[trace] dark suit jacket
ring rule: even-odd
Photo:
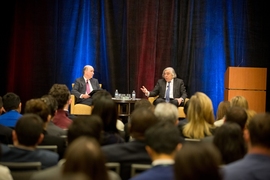
[[[71,94],[75,95],[76,99],[76,103],[79,103],[83,100],[80,97],[81,94],[85,94],[86,90],[86,83],[83,77],[80,77],[75,80],[74,86],[71,91]],[[92,79],[91,77],[90,82],[92,86],[93,90],[101,89],[99,83],[97,79],[93,78]]]
[[[183,80],[182,79],[174,78],[173,87],[173,96],[174,98],[178,98],[182,97],[184,100],[187,96],[187,95]],[[152,91],[150,91],[149,97],[153,97],[158,96],[161,98],[163,98],[165,97],[166,87],[166,83],[165,79],[159,79],[157,83]]]
[[[59,156],[59,160],[63,158],[66,148],[66,143],[64,138],[61,138],[56,136],[48,135],[47,131],[43,130],[44,137],[43,140],[39,145],[57,145],[57,152]]]
[[[145,149],[145,142],[135,140],[130,142],[125,143],[102,146],[102,150],[104,153],[107,162],[118,162],[121,164],[120,175],[120,176],[122,180],[126,180],[130,178],[131,169],[131,165],[132,163],[143,164],[151,164],[151,160],[149,155],[148,154]]]

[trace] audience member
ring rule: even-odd
[[[248,146],[248,152],[246,156],[242,159],[229,164],[224,167],[224,180],[236,180],[240,179],[251,180],[259,179],[262,180],[266,180],[270,179],[270,172],[269,170],[270,164],[270,115],[269,113],[264,113],[260,114],[257,114],[252,118],[247,126],[244,130],[244,138]]]
[[[224,122],[224,120],[225,116],[228,111],[230,107],[231,106],[230,101],[221,101],[218,106],[218,108],[216,114],[216,122],[215,120],[214,124],[216,127],[220,127]]]
[[[196,144],[192,143],[188,143],[184,144],[182,148],[176,154],[175,160],[174,169],[175,180],[199,180],[203,179],[212,180],[221,180],[222,176],[220,172],[219,167],[221,163],[221,158],[219,153],[215,146],[213,144],[198,142]]]
[[[118,162],[121,164],[120,173],[122,180],[126,180],[130,178],[131,163],[147,164],[151,164],[151,160],[145,149],[145,142],[144,142],[146,130],[152,126],[157,123],[157,119],[152,111],[148,109],[143,108],[139,108],[132,111],[131,118],[129,124],[129,132],[132,137],[132,141],[126,143],[116,144],[101,147],[103,152],[104,152],[107,162]]]
[[[221,154],[223,164],[227,164],[243,158],[246,153],[246,146],[244,141],[242,129],[240,127],[237,123],[230,122],[226,122],[220,127],[216,130],[215,135],[213,141],[214,145],[218,148]]]
[[[177,76],[173,68],[172,67],[168,67],[163,70],[162,77],[162,79],[159,79],[157,83],[152,91],[148,91],[143,85],[141,89],[142,91],[147,97],[153,97],[158,96],[158,98],[152,103],[155,105],[162,102],[169,102],[177,106],[177,107],[183,105],[184,105],[184,101],[187,96],[187,95],[184,83],[182,79],[177,78]],[[166,91],[169,90],[168,92]]]
[[[247,109],[246,112],[247,113],[247,117],[246,126],[248,125],[250,121],[257,113],[256,111],[249,109]]]
[[[57,101],[58,105],[58,108],[54,117],[53,118],[53,123],[63,129],[67,129],[68,127],[72,122],[72,120],[68,118],[68,117],[65,111],[64,110],[66,106],[69,106],[71,100],[70,93],[70,92],[67,86],[63,84],[54,84],[51,88],[49,92],[49,95],[53,96]]]
[[[177,124],[178,126],[178,117],[179,115],[177,107],[172,104],[168,103],[160,103],[157,105],[156,106],[154,110],[154,113],[159,121],[165,121],[170,123],[176,126]]]
[[[13,180],[12,176],[11,176],[9,168],[0,164],[0,173],[1,177],[0,175],[0,180]],[[1,160],[2,151],[1,146],[0,147],[0,162]]]
[[[0,116],[0,124],[5,126],[14,128],[15,125],[17,121],[22,115],[20,114],[21,112],[21,102],[20,98],[17,94],[10,92],[9,92],[4,95],[2,100],[3,102],[3,107],[5,112],[4,114]]]
[[[102,121],[100,117],[96,115],[81,115],[76,118],[70,126],[68,130],[68,137],[67,135],[68,144],[71,144],[77,139],[84,136],[85,137],[92,138],[99,142],[101,141],[102,125]],[[40,172],[36,173],[32,176],[31,180],[51,180],[56,178],[57,179],[61,176],[65,163],[65,159],[63,159],[59,161],[58,165],[47,169]],[[113,180],[115,179],[119,179],[119,176],[115,173],[108,171],[109,177],[109,179]],[[73,154],[78,155],[78,152]]]
[[[48,134],[47,129],[47,125],[50,120],[50,114],[49,109],[46,103],[40,99],[31,99],[26,102],[24,113],[32,113],[37,115],[42,119],[43,123],[43,133],[44,137],[42,141],[41,140],[40,145],[56,145],[57,147],[57,151],[59,155],[59,159],[61,159],[63,157],[65,149],[66,149],[66,144],[65,139],[56,136],[50,135]]]
[[[143,108],[148,109],[154,112],[155,106],[152,104],[151,103],[148,99],[143,99],[136,101],[134,105],[134,110],[136,109]],[[125,133],[125,137],[124,138],[127,143],[128,141],[132,140],[132,137],[130,137],[129,127],[129,123],[126,123],[125,122],[124,129]],[[128,119],[128,122],[130,121],[130,116]]]
[[[231,107],[228,111],[225,116],[225,122],[232,122],[236,123],[240,126],[243,131],[246,125],[247,119],[247,114],[245,109],[241,107],[233,106],[235,107]]]
[[[44,136],[42,132],[43,132],[43,127],[44,125],[40,117],[34,114],[25,114],[20,118],[16,124],[15,129],[13,132],[13,139],[14,147],[9,147],[5,145],[1,145],[2,151],[2,156],[1,161],[6,162],[33,162],[40,161],[43,169],[56,165],[58,160],[58,154],[47,150],[37,149],[36,150],[36,146],[42,141]]]
[[[214,116],[212,102],[210,98],[205,94],[201,92],[196,92],[190,99],[189,105],[187,113],[188,120],[189,122],[182,128],[184,129],[179,129],[182,134],[183,137],[186,138],[197,139],[201,139],[207,136],[212,136],[214,133],[215,128],[213,124],[214,122]]]
[[[0,124],[0,143],[5,144],[12,144],[12,129],[6,126]],[[0,95],[0,115],[1,115],[3,107],[2,97]]]
[[[105,160],[101,151],[100,146],[96,140],[92,138],[83,137],[79,137],[71,143],[65,155],[65,160],[66,160],[62,170],[62,174],[66,175],[70,173],[82,173],[86,174],[89,178],[99,180],[109,180],[107,170],[105,164]]]
[[[233,97],[230,101],[231,105],[231,107],[235,107],[235,106],[244,108],[245,110],[249,109],[249,107],[248,102],[244,96],[237,96]]]
[[[67,131],[57,126],[53,123],[53,118],[56,113],[58,106],[58,104],[55,98],[50,95],[46,95],[42,96],[41,100],[46,103],[49,109],[50,119],[47,125],[47,131],[49,135],[58,136],[58,137],[62,137],[67,135]]]
[[[147,130],[145,134],[146,150],[151,158],[152,160],[152,168],[143,172],[140,174],[132,178],[132,180],[165,180],[163,179],[170,180],[174,180],[173,167],[174,162],[174,158],[176,151],[180,149],[181,145],[179,142],[179,132],[176,126],[170,122],[166,121],[161,121],[155,125]]]
[[[112,99],[104,98],[106,97],[102,97],[97,101],[95,103],[92,112],[93,115],[97,115],[100,116],[103,122],[103,139],[101,145],[106,145],[118,143],[124,143],[124,139],[120,136],[119,132],[116,126],[118,116],[117,107],[115,103]]]
[[[84,104],[88,105],[92,105],[92,97],[88,94],[94,90],[98,90],[101,89],[99,83],[97,79],[93,78],[94,73],[94,69],[92,66],[88,65],[85,65],[83,69],[83,77],[77,78],[71,91],[72,94],[75,95],[76,99],[76,103]]]

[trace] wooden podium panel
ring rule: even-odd
[[[267,68],[263,68],[241,67],[228,67],[225,73],[225,79],[224,83],[225,89],[224,96],[224,100],[230,100],[235,96],[244,96],[247,100],[249,105],[249,109],[251,109],[257,112],[257,113],[264,112],[265,112],[266,100],[266,86],[267,72]]]
[[[266,84],[267,72],[267,68],[260,68],[232,67],[228,67],[228,68],[225,74],[225,88],[232,89],[239,89],[258,90],[266,90]]]
[[[266,98],[266,91],[258,91],[240,90],[231,90],[225,89],[225,95],[224,100],[229,100],[236,96],[244,96],[247,100],[249,105],[249,109],[251,109],[257,112],[257,113],[264,112],[265,112]]]

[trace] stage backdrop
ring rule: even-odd
[[[163,68],[170,66],[174,68],[179,78],[184,80],[189,97],[197,91],[205,92],[212,100],[215,111],[219,102],[223,100],[224,94],[224,74],[228,66],[251,67],[269,67],[270,48],[268,38],[269,28],[267,18],[267,5],[254,0],[199,0],[83,0],[11,0],[5,3],[1,36],[1,85],[0,92],[1,96],[10,91],[17,93],[21,98],[23,103],[32,98],[36,98],[46,94],[54,83],[66,84],[70,88],[76,78],[82,76],[82,69],[87,63],[95,67],[95,76],[107,91],[113,94],[116,88],[121,93],[131,93],[134,89],[139,97],[145,97],[139,89],[142,85],[151,90],[162,74]],[[269,110],[269,101],[267,101],[267,110]],[[270,84],[268,79],[268,91]]]

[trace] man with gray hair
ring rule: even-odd
[[[152,91],[148,91],[143,85],[141,89],[141,91],[148,97],[153,97],[158,96],[158,98],[152,103],[155,105],[162,102],[166,102],[174,104],[176,107],[184,105],[184,101],[187,96],[186,89],[183,80],[178,78],[173,68],[172,67],[168,67],[163,70],[162,77],[162,79],[159,79],[157,83]]]
[[[83,77],[77,78],[71,91],[71,94],[75,95],[76,99],[76,103],[84,104],[88,105],[92,105],[92,97],[90,94],[93,90],[97,90],[101,89],[99,83],[97,79],[93,78],[94,73],[94,69],[92,66],[88,65],[85,65],[83,69]]]
[[[155,108],[154,113],[158,119],[160,121],[164,121],[169,122],[174,125],[177,125],[178,123],[178,113],[179,115],[177,107],[170,103],[159,103]]]

